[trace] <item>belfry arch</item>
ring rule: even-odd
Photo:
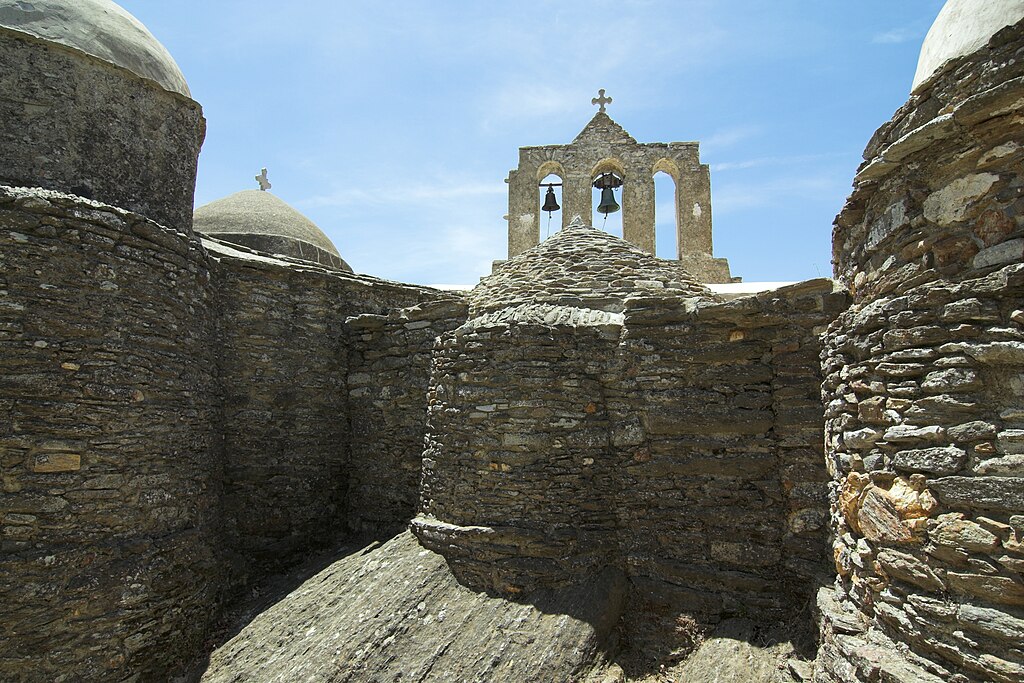
[[[508,256],[512,258],[540,243],[541,217],[539,183],[552,173],[561,178],[562,228],[578,215],[590,222],[593,212],[593,182],[601,173],[613,172],[623,179],[622,191],[617,191],[622,209],[623,239],[652,254],[656,254],[654,173],[665,172],[675,181],[676,231],[677,256],[691,274],[706,283],[726,283],[732,280],[727,261],[713,256],[710,168],[700,161],[699,142],[639,143],[606,113],[602,108],[570,144],[521,147],[519,151],[519,167],[509,173]]]

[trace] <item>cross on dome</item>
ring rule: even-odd
[[[266,168],[262,168],[260,175],[255,176],[255,180],[259,183],[260,189],[262,191],[266,191],[271,189],[272,185],[268,178],[268,172]]]
[[[599,113],[606,113],[606,105],[612,103],[614,99],[605,96],[605,89],[599,89],[599,97],[592,99],[592,105],[600,105]]]

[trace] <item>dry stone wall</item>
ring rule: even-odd
[[[446,299],[409,308],[394,310],[385,315],[369,313],[349,318],[345,325],[348,336],[348,421],[351,426],[347,510],[344,518],[352,531],[380,534],[404,529],[416,513],[427,419],[427,401],[432,349],[437,338],[462,324],[467,317],[467,304],[458,299]]]
[[[767,622],[809,612],[817,587],[829,580],[830,568],[822,553],[828,530],[828,475],[822,464],[823,454],[819,334],[847,304],[847,296],[823,280],[727,304],[705,299],[635,294],[620,305],[624,313],[538,304],[516,306],[478,316],[438,341],[429,396],[429,435],[423,463],[422,506],[412,528],[425,546],[445,555],[460,578],[473,586],[509,596],[584,581],[610,566],[627,573],[632,588],[623,635],[625,648],[679,657],[695,645],[699,629],[734,616]]]
[[[393,436],[389,427],[349,413],[350,342],[345,319],[364,313],[370,316],[444,295],[424,288],[408,287],[307,264],[255,257],[209,241],[218,262],[216,274],[221,349],[218,355],[223,396],[224,486],[222,522],[233,551],[231,582],[240,585],[291,562],[299,554],[337,539],[364,517],[374,519],[379,500],[362,498],[366,506],[349,504],[348,497],[352,477],[372,489],[372,474],[386,474],[387,466],[368,474],[355,471],[376,462],[364,457],[353,463],[353,453],[365,454],[358,437],[386,445]],[[409,508],[402,519],[385,515],[390,522],[409,521],[413,512]],[[416,438],[422,446],[423,423]]]
[[[1024,263],[1024,150],[1019,143],[1024,132],[1024,24],[1002,30],[980,53],[953,62],[875,134],[850,199],[835,225],[835,272],[854,292],[855,305],[830,327],[824,354],[827,461],[833,480],[834,557],[838,576],[835,587],[820,594],[823,644],[816,681],[906,680],[1010,683],[1024,679],[1024,652],[1019,645],[1024,622],[1024,382]]]
[[[216,385],[210,265],[198,241],[121,210],[52,192],[2,187],[0,201],[0,527],[0,680],[121,680],[131,673],[160,678],[177,663],[182,653],[199,648],[218,592],[219,566],[215,553],[216,515],[220,483]]]
[[[821,557],[828,527],[827,476],[822,464],[823,453],[818,334],[846,305],[846,295],[834,292],[831,281],[821,280],[724,304],[705,300],[681,302],[639,295],[626,301],[625,330],[619,352],[621,372],[609,393],[613,443],[621,464],[615,488],[622,556],[634,587],[634,647],[655,652],[670,648],[681,618],[707,624],[731,617],[746,617],[762,623],[792,618],[812,602],[815,588],[828,576],[828,565]]]
[[[610,447],[608,414],[602,378],[610,372],[622,316],[599,311],[536,305],[514,308],[474,319],[440,340],[434,360],[428,404],[429,436],[423,458],[422,509],[413,526],[426,546],[444,552],[462,578],[473,586],[515,594],[576,581],[615,561],[614,454]]]
[[[161,224],[187,231],[191,229],[197,161],[206,126],[200,105],[186,97],[169,91],[127,70],[63,46],[38,40],[22,33],[0,28],[0,122],[0,147],[3,151],[3,162],[0,166],[0,185],[37,186],[90,198],[136,212]]]
[[[307,263],[267,257],[165,228],[139,215],[77,197],[44,190],[0,187],[0,535],[0,680],[161,680],[198,653],[222,602],[241,588],[345,533],[350,450],[347,385],[349,355],[345,318],[452,297],[439,292],[353,275]],[[364,429],[367,441],[386,438]]]

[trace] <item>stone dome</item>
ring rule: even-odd
[[[505,308],[530,303],[587,308],[618,313],[624,310],[623,302],[628,295],[638,292],[686,297],[714,298],[714,294],[690,275],[679,262],[658,258],[611,234],[576,221],[537,246],[498,266],[490,276],[484,278],[469,294],[471,314],[475,316]]]
[[[149,31],[143,24],[125,10],[110,0],[0,0],[0,27],[30,35],[43,40],[60,44],[129,70],[137,75],[154,81],[167,90],[191,97],[185,78],[167,50]]]
[[[1024,0],[948,0],[942,9],[925,38],[912,88],[913,93],[948,61],[974,52],[986,45],[993,35],[1006,26],[1014,25],[1024,18]]]
[[[292,257],[350,270],[333,243],[317,225],[281,199],[269,192],[257,190],[245,190],[200,207],[194,212],[194,230],[224,241],[243,245],[260,251],[283,254]]]

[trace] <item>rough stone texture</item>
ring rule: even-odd
[[[835,224],[835,272],[853,291],[856,304],[829,328],[824,355],[827,463],[833,478],[834,556],[839,579],[820,598],[823,643],[815,680],[851,682],[883,680],[1011,682],[1024,679],[1020,623],[1024,601],[1024,552],[1020,528],[1012,526],[1024,507],[1020,440],[1024,337],[1018,312],[1024,291],[1024,268],[1016,246],[1024,233],[1024,151],[1016,142],[1024,132],[1023,24],[1001,31],[979,52],[952,62],[875,134],[854,192]]]
[[[133,213],[69,195],[35,189],[0,188],[0,415],[0,448],[3,469],[0,499],[0,625],[4,646],[0,659],[2,680],[159,680],[199,651],[221,599],[346,531],[350,433],[348,410],[348,317],[452,297],[438,292],[349,274],[305,262],[273,259],[169,230]],[[365,439],[385,442],[385,436],[366,431]]]
[[[599,111],[571,144],[520,148],[519,168],[509,173],[509,259],[540,243],[540,204],[538,184],[550,174],[558,175],[562,182],[562,204],[563,230],[578,215],[588,222],[593,214],[592,182],[606,171],[616,173],[624,183],[621,192],[623,230],[624,240],[651,254],[655,254],[655,173],[664,172],[673,178],[676,189],[675,198],[678,256],[692,275],[703,282],[731,282],[728,261],[713,257],[711,191],[709,166],[700,163],[699,142],[684,142],[640,144],[605,113]]]
[[[243,584],[291,561],[298,554],[330,542],[347,530],[348,491],[353,486],[359,496],[363,485],[348,482],[351,469],[363,466],[351,463],[353,431],[360,431],[367,438],[385,443],[390,436],[385,426],[364,412],[352,423],[348,398],[350,343],[345,324],[346,318],[365,313],[383,313],[394,307],[411,306],[439,295],[430,291],[347,274],[297,261],[290,267],[274,259],[256,259],[207,241],[217,260],[216,284],[220,334],[219,367],[223,420],[220,430],[224,446],[224,489],[221,521],[233,552],[231,583]],[[421,424],[418,439],[422,444],[424,429]],[[357,516],[371,511],[354,508]]]
[[[266,191],[246,190],[197,208],[194,214],[194,230],[229,243],[242,245],[271,254],[282,254],[290,257],[314,262],[352,272],[330,239],[311,221],[278,197]]]
[[[817,281],[725,304],[691,296],[703,289],[692,284],[648,287],[666,262],[649,258],[651,270],[639,277],[618,257],[619,269],[607,267],[609,248],[627,249],[621,240],[584,228],[569,228],[556,238],[512,260],[470,294],[473,311],[486,311],[441,339],[435,352],[429,396],[429,435],[423,463],[422,506],[412,528],[424,545],[445,555],[457,576],[469,585],[510,596],[585,581],[611,565],[630,577],[629,618],[621,625],[622,648],[660,662],[674,662],[694,649],[694,633],[676,627],[681,622],[709,625],[734,615],[764,620],[786,619],[809,604],[828,572],[822,553],[828,518],[817,335],[847,304],[846,294],[834,292],[831,281]],[[605,310],[578,307],[591,302]],[[572,278],[569,268],[587,273]]]
[[[404,528],[417,512],[421,469],[427,418],[427,401],[432,351],[436,338],[464,323],[467,315],[467,304],[457,300],[444,300],[405,309],[393,310],[386,315],[365,314],[346,320],[349,347],[348,402],[350,431],[349,485],[346,519],[352,531],[375,533]]]
[[[200,105],[127,70],[66,47],[0,28],[0,135],[3,162],[0,166],[0,185],[38,187],[65,192],[130,210],[174,229],[190,231],[197,159],[206,130]]]
[[[132,672],[158,680],[180,660],[181,654],[200,648],[211,609],[217,603],[220,568],[215,553],[219,488],[215,340],[210,264],[198,240],[118,209],[51,192],[0,188],[0,453],[2,473],[0,501],[0,680],[121,680]]]
[[[581,680],[590,669],[622,609],[622,578],[611,571],[592,583],[561,592],[535,593],[516,603],[472,591],[457,582],[441,556],[423,549],[409,533],[403,533],[382,547],[354,553],[338,561],[259,616],[213,655],[203,683],[300,680],[315,683],[386,681],[508,683]]]
[[[706,623],[737,615],[757,620],[788,619],[805,607],[828,571],[820,553],[827,529],[826,474],[821,465],[822,451],[818,330],[847,305],[844,293],[835,294],[830,281],[816,281],[725,304],[671,305],[662,299],[629,299],[618,357],[623,366],[608,400],[614,426],[611,440],[621,457],[616,502],[622,534],[621,551],[634,584],[668,615],[686,614]]]
[[[710,291],[698,282],[677,262],[657,258],[609,234],[578,222],[567,227],[540,245],[496,267],[493,274],[483,279],[469,294],[472,316],[525,304],[545,304],[621,312],[625,297],[633,292],[653,291],[675,296],[694,296],[713,297]]]
[[[28,34],[40,39],[61,44],[131,71],[139,76],[153,80],[167,90],[190,98],[190,93],[184,77],[174,60],[163,45],[133,16],[111,0],[34,0],[30,3],[17,0],[0,0],[0,26]]]

